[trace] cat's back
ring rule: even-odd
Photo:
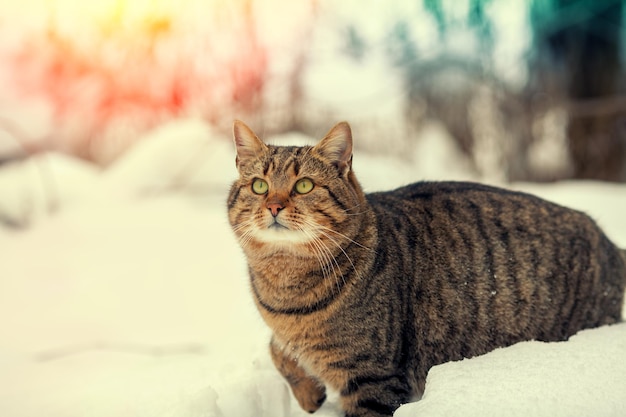
[[[472,322],[476,328],[496,327],[505,330],[500,341],[494,340],[492,345],[503,345],[528,338],[555,340],[566,338],[579,329],[619,321],[626,277],[626,268],[620,252],[589,216],[581,212],[563,207],[528,194],[467,182],[421,182],[386,192],[368,194],[367,198],[375,213],[378,232],[378,253],[386,252],[380,259],[391,275],[410,277],[416,280],[415,291],[425,303],[451,315],[441,321],[454,321],[454,311],[462,323]],[[458,324],[449,324],[448,329],[458,329]]]
[[[549,206],[564,208],[527,193],[520,192],[473,182],[451,181],[435,182],[423,181],[414,183],[389,191],[371,193],[367,194],[367,198],[373,206],[392,203],[396,205],[407,207],[412,205],[425,206],[453,203],[471,205],[475,203],[500,205],[506,202],[512,205],[519,204]],[[564,209],[570,211],[574,210]]]
[[[417,182],[391,191],[367,194],[367,198],[378,217],[392,219],[399,217],[407,221],[421,223],[428,229],[444,228],[449,232],[453,230],[474,229],[483,238],[498,232],[501,240],[508,240],[508,233],[523,234],[526,239],[530,235],[544,235],[545,230],[559,230],[559,233],[586,234],[603,234],[592,219],[584,213],[555,204],[529,194],[471,182]]]

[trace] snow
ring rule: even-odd
[[[505,349],[500,349],[474,359],[447,363],[433,368],[428,376],[427,387],[421,401],[404,407],[396,413],[396,417],[427,416],[447,416],[460,415],[461,409],[464,415],[480,415],[465,410],[481,410],[483,416],[505,415],[514,417],[539,416],[567,417],[578,416],[621,416],[626,412],[624,393],[626,389],[626,361],[622,360],[626,349],[626,324],[583,331],[564,343],[523,342]]]
[[[161,127],[104,172],[70,158],[54,154],[41,155],[20,164],[0,168],[0,213],[27,220],[25,230],[0,226],[1,267],[0,286],[0,416],[23,417],[149,416],[154,417],[305,417],[271,362],[267,349],[269,331],[257,313],[249,293],[245,261],[227,223],[224,203],[230,182],[236,177],[231,139],[220,136],[199,122],[189,119]],[[562,343],[526,342],[468,360],[440,365],[431,370],[422,400],[399,408],[397,417],[524,415],[543,416],[620,416],[626,414],[626,323],[585,331]],[[421,179],[475,178],[460,155],[450,154],[445,139],[432,130],[432,137],[404,159],[382,155],[355,154],[354,167],[365,189],[374,191]],[[512,188],[523,189],[594,215],[615,242],[626,248],[626,185],[585,182],[570,182],[547,185],[513,184]],[[332,395],[316,416],[331,417],[341,416],[336,395]],[[47,194],[41,192],[44,181],[55,181]],[[44,176],[35,173],[46,163]]]

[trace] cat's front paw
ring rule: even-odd
[[[322,405],[326,399],[326,389],[315,380],[311,378],[301,379],[297,384],[291,384],[292,391],[300,406],[304,410],[310,413],[317,411]]]

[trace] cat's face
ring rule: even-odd
[[[348,238],[352,234],[351,219],[357,212],[363,198],[363,194],[351,171],[352,145],[350,127],[345,123],[337,124],[317,146],[293,147],[282,147],[266,145],[243,123],[235,121],[234,136],[237,152],[237,167],[241,176],[232,186],[228,202],[230,222],[244,249],[251,246],[258,249],[301,251],[303,246],[326,247],[338,246],[343,238]]]

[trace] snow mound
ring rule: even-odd
[[[425,393],[419,402],[403,406],[396,412],[395,417],[451,417],[455,416],[472,417],[506,416],[515,417],[551,417],[624,416],[626,412],[626,363],[626,323],[579,332],[564,343],[522,342],[505,349],[499,349],[485,355],[467,360],[446,363],[432,368],[428,375]]]
[[[115,195],[136,196],[154,195],[172,191],[190,191],[199,190],[226,193],[228,182],[234,178],[236,174],[232,140],[218,133],[206,122],[195,119],[184,119],[172,121],[159,127],[142,138],[107,169],[103,176],[103,184],[108,193]]]
[[[98,168],[91,164],[63,154],[51,152],[38,154],[26,159],[8,164],[0,168],[0,228],[3,224],[14,227],[24,227],[33,223],[39,219],[65,207],[73,205],[92,189],[95,181],[99,174]]]

